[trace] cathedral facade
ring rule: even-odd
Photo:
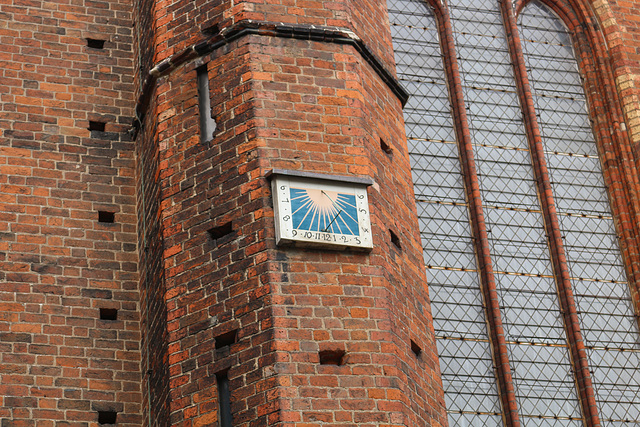
[[[286,0],[280,1],[16,0],[0,5],[0,397],[1,426],[445,426],[632,426],[640,424],[640,294],[640,145],[640,5],[616,0]]]

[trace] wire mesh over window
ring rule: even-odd
[[[489,243],[520,421],[525,426],[582,426],[582,418],[557,291],[532,164],[498,0],[448,0],[448,4],[461,83],[466,108]],[[606,426],[639,424],[638,333],[597,151],[591,129],[582,86],[569,35],[561,21],[543,4],[535,1],[526,6],[518,20],[555,199],[583,335],[586,344],[601,420]],[[433,9],[422,0],[388,0],[398,77],[412,95],[404,113],[422,238],[449,421],[451,426],[495,426],[503,425],[484,312],[467,205],[449,100],[436,19]]]
[[[399,79],[412,95],[405,107],[405,119],[423,247],[428,279],[447,408],[451,425],[498,425],[501,421],[498,394],[492,367],[491,351],[488,340],[469,221],[468,211],[460,168],[458,148],[453,127],[435,17],[430,7],[420,0],[390,0],[389,11]]]
[[[585,97],[572,46],[571,37],[561,21],[544,5],[535,1],[526,6],[518,19],[527,66],[542,135],[568,263],[572,277],[572,285],[590,365],[599,412],[603,426],[640,425],[640,377],[638,373],[640,350],[638,343],[639,333],[626,279],[595,141],[591,130]]]
[[[451,0],[449,4],[454,36],[474,151],[491,253],[516,397],[522,422],[526,425],[535,419],[552,419],[555,425],[580,425],[581,415],[572,375],[567,341],[563,328],[545,233],[543,218],[537,195],[530,155],[498,2],[494,0],[471,1],[465,0]]]

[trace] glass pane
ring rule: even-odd
[[[499,299],[521,423],[525,425],[557,425],[558,419],[564,419],[566,425],[574,425],[581,417],[556,290],[532,166],[498,1],[451,0],[449,4],[471,133],[475,146],[474,151]]]
[[[560,223],[584,340],[588,350],[588,355],[601,421],[604,426],[627,426],[640,424],[640,387],[638,329],[629,292],[596,146],[591,130],[585,98],[575,59],[570,36],[561,21],[542,3],[535,1],[525,7],[519,18],[524,51],[544,142],[551,181],[560,219]]]
[[[582,424],[556,292],[530,157],[497,0],[451,0],[449,4],[456,48],[482,196],[505,331],[522,425],[530,426],[578,426]],[[562,23],[541,2],[533,1],[520,13],[519,24],[541,130],[573,286],[603,426],[624,426],[639,424],[640,381],[635,369],[640,361],[639,338],[606,191],[570,37]],[[450,424],[464,426],[501,426],[497,391],[494,381],[468,217],[436,25],[431,8],[419,0],[392,0],[388,3],[399,77],[412,96],[404,112],[425,258]]]
[[[405,119],[427,274],[447,409],[451,426],[497,426],[502,424],[499,402],[484,314],[460,166],[458,147],[455,139],[436,23],[431,9],[422,0],[391,0],[388,4],[399,79],[412,95],[405,107]]]

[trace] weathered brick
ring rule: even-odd
[[[0,353],[11,384],[49,383],[50,398],[66,397],[52,407],[33,386],[0,388],[5,399],[21,407],[10,421],[1,411],[2,425],[31,425],[53,419],[70,426],[95,422],[95,401],[104,402],[103,410],[118,410],[119,424],[205,425],[217,422],[216,370],[227,369],[234,389],[234,425],[272,425],[280,423],[444,424],[437,364],[428,307],[400,102],[357,50],[350,45],[258,35],[246,36],[200,58],[181,63],[151,84],[144,122],[134,142],[126,135],[144,79],[156,64],[207,38],[201,30],[214,24],[225,29],[246,19],[302,25],[335,26],[353,31],[390,71],[395,67],[385,7],[378,2],[310,1],[282,4],[270,2],[139,1],[137,17],[130,3],[108,0],[99,6],[90,2],[57,5],[60,16],[54,20],[46,6],[27,2],[5,5],[0,13],[3,69],[0,128],[6,143],[0,150],[0,249],[1,254]],[[272,198],[265,172],[274,168],[371,177],[377,184],[369,190],[376,244],[371,254],[275,247]],[[617,125],[616,141],[603,148],[606,172],[619,221],[631,242],[638,213],[632,211],[638,188],[635,168],[640,140],[637,79],[640,24],[634,3],[595,1],[589,27],[602,27],[595,50],[612,65],[604,80],[610,93],[617,90],[622,111],[595,117],[596,133]],[[211,99],[217,127],[213,140],[200,142],[195,67],[208,66]],[[346,349],[345,364],[338,367],[318,364],[318,350]],[[215,336],[238,328],[237,343],[215,351]],[[407,344],[417,333],[427,361],[418,365]],[[234,232],[212,240],[206,230],[231,220]],[[98,309],[106,304],[120,308],[117,321],[98,320]],[[401,251],[385,239],[391,217],[403,243]],[[104,208],[117,212],[115,224],[97,223],[95,212]],[[634,242],[622,249],[633,266],[640,259]],[[85,37],[106,38],[105,50],[86,47]],[[106,120],[106,131],[88,130],[88,120]],[[378,148],[381,137],[394,145],[393,158]],[[594,81],[593,69],[586,67],[585,80]],[[566,12],[568,2],[558,0],[557,8]],[[588,52],[582,52],[582,63],[590,63]],[[141,53],[133,54],[134,36]]]
[[[0,343],[10,343],[9,349],[0,348],[0,357],[6,366],[24,366],[24,384],[36,383],[38,387],[2,390],[5,406],[30,407],[32,412],[12,411],[11,420],[3,419],[3,425],[27,425],[49,423],[54,420],[77,426],[89,411],[88,401],[60,400],[58,406],[46,397],[59,398],[68,387],[89,393],[88,383],[78,379],[78,369],[90,364],[90,350],[104,345],[98,340],[90,337],[87,329],[95,328],[95,311],[80,314],[89,318],[74,317],[68,307],[90,306],[105,299],[138,302],[137,292],[111,294],[136,282],[135,274],[120,282],[112,280],[88,288],[88,281],[79,278],[96,276],[94,264],[117,271],[136,272],[129,263],[100,265],[104,259],[115,259],[123,246],[110,248],[111,258],[82,250],[99,247],[105,235],[86,235],[96,224],[84,215],[95,210],[90,201],[106,199],[111,203],[130,205],[117,210],[133,212],[135,201],[118,196],[134,193],[134,181],[119,178],[133,176],[132,142],[120,133],[126,130],[126,125],[109,124],[105,133],[113,147],[100,149],[88,130],[77,128],[81,121],[99,114],[112,122],[130,123],[132,115],[133,80],[122,74],[133,75],[131,44],[112,45],[98,55],[86,55],[84,32],[95,30],[95,20],[101,21],[99,33],[121,34],[115,37],[123,42],[130,33],[131,10],[121,8],[120,19],[114,19],[109,6],[104,8],[60,6],[60,13],[71,12],[66,19],[51,19],[50,6],[27,2],[14,5],[10,15],[0,14],[3,29],[7,30],[5,45],[17,47],[16,54],[6,59],[6,69],[16,70],[16,77],[3,80],[3,86],[18,95],[0,100],[1,110],[10,105],[24,113],[8,116],[7,126],[2,126],[5,144],[0,151],[0,163],[8,178],[0,184],[1,213],[25,213],[20,216],[2,216],[12,234],[0,240],[16,242],[6,252],[14,268],[3,269],[3,280],[9,280],[10,286],[0,288],[0,312]],[[106,240],[135,243],[135,218],[123,216],[120,220],[129,224],[130,228]],[[116,374],[122,367],[114,352],[91,359],[93,363],[114,367]],[[133,340],[136,344],[128,344],[129,352],[139,354],[139,334],[119,336],[107,338],[117,342]],[[125,425],[139,425],[140,409],[132,406],[132,417]],[[141,402],[140,389],[126,396],[127,402]],[[113,389],[123,389],[124,380],[116,380]],[[128,248],[128,261],[135,262],[135,254]],[[137,314],[128,320],[137,329]],[[114,401],[120,398],[112,394],[101,398]],[[88,187],[89,181],[106,183]],[[69,409],[84,411],[79,417]],[[1,326],[13,324],[8,333]],[[123,58],[122,66],[112,58]],[[125,331],[124,322],[115,327]],[[108,1],[113,7],[119,7],[115,1]]]

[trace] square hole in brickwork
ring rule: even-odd
[[[91,131],[95,131],[104,132],[105,130],[106,123],[97,121],[94,121],[90,120],[88,129]]]
[[[223,237],[233,232],[232,222],[228,222],[220,226],[214,227],[208,230],[209,235],[214,239],[218,239]]]
[[[421,348],[415,341],[411,340],[410,339],[411,350],[415,355],[416,357],[420,356],[421,352],[422,352]]]
[[[237,334],[237,330],[233,330],[215,337],[215,349],[221,349],[225,347],[230,346],[236,342]]]
[[[116,424],[117,420],[117,412],[113,411],[98,411],[98,423],[101,424]]]
[[[104,49],[105,42],[106,40],[87,38],[87,46],[91,48],[98,49]]]
[[[117,320],[118,312],[118,310],[113,308],[100,308],[100,319],[103,320],[110,320],[114,321]]]
[[[98,213],[98,221],[102,223],[114,223],[115,221],[115,214],[114,212],[100,211]]]
[[[380,146],[381,148],[386,154],[391,155],[393,151],[391,147],[381,138],[380,141]]]
[[[218,24],[215,24],[201,28],[201,32],[205,34],[210,35],[216,34],[220,32],[219,26]]]
[[[331,350],[323,350],[319,352],[319,360],[320,364],[325,365],[342,365],[344,362],[345,351],[341,349],[335,349]]]
[[[393,230],[389,229],[390,237],[392,243],[399,249],[401,249],[401,246],[400,239],[397,235]]]

